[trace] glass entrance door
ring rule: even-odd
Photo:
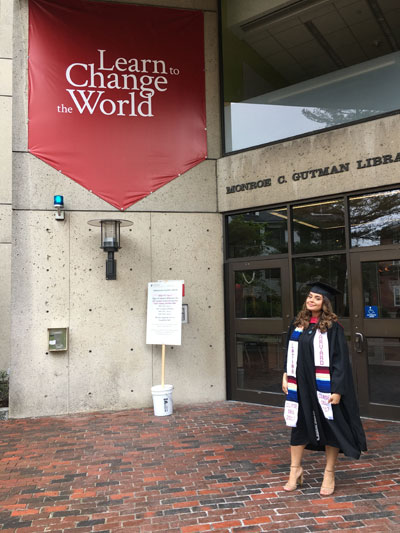
[[[357,390],[362,414],[370,417],[400,419],[400,250],[395,250],[351,253],[351,267],[353,315],[352,325],[353,365],[357,379]]]
[[[389,190],[375,190],[288,204],[251,211],[228,214],[226,218],[227,341],[228,397],[237,400],[283,406],[284,398],[281,389],[284,355],[283,351],[284,339],[291,317],[297,314],[308,292],[308,282],[318,280],[336,287],[341,293],[335,299],[334,310],[344,328],[351,355],[354,374],[362,415],[400,420],[400,226],[399,222],[400,192],[400,188]]]
[[[285,335],[290,322],[291,309],[288,260],[273,259],[269,260],[246,261],[231,263],[228,267],[229,328],[230,378],[230,396],[235,400],[274,405],[283,405],[284,397],[281,390]]]

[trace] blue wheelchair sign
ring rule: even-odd
[[[365,318],[367,318],[371,319],[378,318],[378,306],[365,306],[365,310],[364,315],[365,313]]]

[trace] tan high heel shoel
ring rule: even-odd
[[[288,492],[296,490],[298,486],[302,487],[303,483],[303,470],[301,466],[299,464],[298,466],[294,465],[295,466],[290,466],[290,469],[295,468],[300,468],[301,470],[300,474],[297,476],[295,485],[292,485],[288,482],[283,488],[284,490]]]
[[[335,480],[333,476],[333,486],[324,486],[324,482],[322,483],[320,491],[320,495],[325,496],[329,496],[333,494],[335,489]],[[334,470],[326,470],[325,468],[325,472],[334,473]],[[325,473],[324,476],[325,478]]]

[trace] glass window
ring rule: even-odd
[[[294,273],[295,301],[295,314],[300,311],[309,291],[308,282],[318,280],[326,283],[338,289],[341,293],[335,299],[333,303],[333,308],[336,314],[344,317],[349,316],[348,296],[347,287],[347,273],[346,256],[344,255],[334,255],[315,257],[311,257],[294,259],[293,263]]]
[[[282,339],[280,335],[238,334],[236,338],[237,380],[237,388],[269,392],[281,393],[281,387],[283,368],[283,360]]]
[[[260,211],[231,215],[227,217],[228,223],[227,228],[228,258],[255,256],[265,256],[274,254],[287,253],[288,249],[287,208],[276,208],[278,209]]]
[[[400,318],[400,303],[399,299],[400,279],[400,261],[382,261],[380,262],[362,262],[362,269],[363,295],[364,298],[365,315],[368,319],[368,307],[372,306],[377,308],[377,312],[373,316],[377,314],[376,318]]]
[[[400,405],[400,338],[368,338],[368,364],[369,386],[369,394],[371,402],[393,405]]]
[[[235,271],[235,306],[237,318],[270,318],[282,316],[280,268],[274,268],[272,269]]]
[[[344,203],[343,198],[339,200],[325,201],[292,207],[293,248],[294,253],[320,252],[324,251],[345,249],[345,234]]]
[[[228,152],[278,140],[392,111],[400,108],[400,94],[397,89],[400,84],[400,53],[397,46],[400,41],[400,4],[394,1],[334,0],[323,2],[312,0],[277,0],[265,1],[221,0],[223,73],[225,124],[225,145]]]
[[[394,291],[394,304],[396,307],[400,307],[400,285],[398,285],[393,287]]]
[[[356,196],[349,199],[350,230],[351,232],[351,246],[355,247],[374,246],[400,243],[400,190],[394,190]]]

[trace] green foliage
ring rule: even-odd
[[[8,375],[6,371],[0,371],[0,407],[8,407],[9,387],[9,382]]]
[[[398,221],[399,217],[400,199],[400,195],[398,191],[390,191],[375,194],[367,195],[360,198],[350,199],[350,213],[352,245],[357,246],[375,245],[396,244],[400,243],[400,233]]]
[[[241,257],[265,255],[265,244],[271,237],[271,231],[269,231],[267,222],[258,222],[247,220],[244,215],[235,215],[229,224],[229,244],[231,251],[231,256],[236,257]]]

